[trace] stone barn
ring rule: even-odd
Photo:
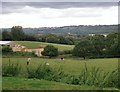
[[[19,45],[21,44],[16,44],[15,42],[11,41],[0,41],[0,45],[3,46],[8,46],[12,48],[13,52],[34,52],[38,57],[43,55],[41,53],[44,49],[44,48],[40,46],[38,48],[34,49],[30,49],[25,46]]]

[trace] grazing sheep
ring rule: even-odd
[[[31,61],[31,58],[28,58],[28,61]]]
[[[64,58],[61,58],[61,60],[64,60]]]
[[[27,65],[29,65],[29,61],[31,61],[31,58],[28,58]]]
[[[49,63],[46,63],[47,66],[49,66]]]
[[[27,65],[29,65],[29,62],[27,60]]]

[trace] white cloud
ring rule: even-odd
[[[4,2],[118,2],[120,0],[1,0]]]
[[[16,25],[20,25],[24,27],[47,27],[60,26],[77,25],[97,25],[101,24],[101,25],[105,24],[109,25],[110,24],[117,24],[118,22],[118,7],[116,6],[108,7],[110,8],[101,7],[81,8],[70,8],[62,9],[44,8],[35,8],[27,6],[21,9],[19,9],[14,13],[12,13],[0,15],[1,21],[0,28],[8,27],[12,28],[11,27]]]

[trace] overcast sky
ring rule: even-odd
[[[2,14],[0,14],[0,21],[1,19],[0,27],[3,28],[11,28],[12,26],[19,25],[25,27],[57,27],[61,26],[78,25],[103,25],[118,24],[118,6],[117,1],[119,0],[116,0],[116,2],[112,2],[114,0],[111,0],[111,2],[73,2],[7,2],[7,0],[3,1],[5,2],[2,2]],[[20,0],[22,1],[24,0]],[[106,0],[108,1],[110,0]]]

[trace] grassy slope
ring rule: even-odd
[[[79,74],[79,73],[84,67],[84,61],[86,61],[87,66],[90,70],[90,68],[96,66],[94,67],[99,67],[105,71],[108,72],[113,70],[117,68],[118,66],[118,59],[116,58],[111,58],[107,59],[109,58],[99,59],[90,59],[86,60],[74,58],[66,58],[64,59],[66,60],[62,61],[58,58],[53,59],[39,58],[32,58],[31,62],[30,60],[30,65],[28,66],[36,67],[40,64],[45,62],[49,62],[50,64],[50,66],[58,68],[58,67],[62,66],[62,67],[66,73],[71,74]],[[10,61],[14,63],[18,63],[24,68],[22,68],[23,70],[27,68],[26,67],[27,58],[11,58]],[[8,58],[3,58],[3,65],[6,64],[8,64],[9,60]]]
[[[99,67],[105,71],[108,71],[106,72],[116,69],[118,66],[118,60],[117,58],[103,59],[90,59],[86,60],[80,59],[71,58],[67,58],[63,61],[62,61],[59,59],[52,59],[36,58],[32,58],[32,60],[30,62],[30,66],[35,67],[36,67],[40,64],[46,62],[46,61],[50,63],[50,66],[58,68],[60,66],[62,66],[65,72],[71,74],[79,74],[80,70],[84,67],[84,61],[86,61],[88,69],[89,68],[93,66]],[[62,83],[50,81],[45,80],[31,79],[20,78],[12,77],[3,77],[3,89],[22,89],[27,90],[25,89],[34,90],[40,90],[44,89],[49,90],[62,90],[60,89],[67,90],[73,90],[71,89],[78,90],[98,90],[101,88],[97,88],[93,86],[86,86],[70,85]],[[22,75],[26,73],[24,70],[26,69],[26,64],[27,58],[12,58],[11,57],[10,62],[14,63],[18,63],[23,66],[22,67],[23,70],[21,75]],[[8,58],[3,58],[3,65],[6,64],[8,64],[9,60]],[[105,90],[115,90],[115,88],[105,88]]]
[[[59,83],[51,81],[44,80],[32,79],[19,78],[13,77],[3,77],[3,85],[2,85],[4,90],[100,90],[103,88],[99,88],[92,86],[84,86],[86,85],[82,86],[76,85],[72,85],[61,83]],[[112,88],[105,88],[105,90],[116,90],[118,89]]]
[[[40,46],[46,47],[44,46],[48,45],[52,45],[56,47],[61,51],[62,50],[70,50],[75,46],[73,45],[65,45],[59,44],[49,43],[41,42],[27,41],[16,41],[16,43],[26,46],[28,48],[34,49]]]

